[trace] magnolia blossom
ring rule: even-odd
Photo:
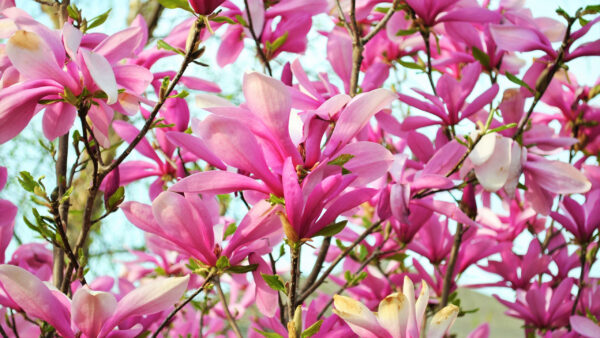
[[[429,298],[429,289],[426,282],[422,281],[422,288],[418,298],[415,302],[414,286],[409,277],[405,276],[402,293],[394,293],[384,298],[379,305],[378,312],[374,313],[359,301],[346,296],[334,295],[334,312],[346,322],[354,332],[361,337],[386,338],[420,337],[424,321],[424,317]],[[454,322],[459,312],[459,307],[450,304],[439,311],[433,316],[425,331],[428,338],[442,337]]]

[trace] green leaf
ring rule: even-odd
[[[189,94],[189,92],[185,90],[183,90],[179,92],[175,95],[172,95],[167,98],[184,98],[188,96]]]
[[[194,13],[193,9],[189,6],[189,4],[187,0],[158,0],[159,3],[164,7],[170,9],[174,9],[179,8]]]
[[[287,31],[285,33],[270,44],[271,50],[273,52],[280,48],[287,40],[288,36],[289,35]]]
[[[359,250],[359,257],[360,261],[364,261],[368,255],[368,250],[365,245],[360,245]]]
[[[278,275],[272,275],[261,273],[262,278],[263,278],[268,285],[273,289],[277,291],[281,291],[285,293],[286,293],[286,290],[284,285],[281,279]]]
[[[356,157],[354,155],[350,154],[342,154],[340,155],[334,159],[328,162],[327,164],[332,165],[338,166],[342,167],[344,165],[354,157]]]
[[[271,193],[268,200],[271,204],[272,205],[277,205],[277,204],[286,206],[285,205],[285,201],[284,198],[277,196]]]
[[[589,5],[587,6],[586,6],[583,12],[583,14],[596,14],[600,12],[600,5]]]
[[[319,231],[314,235],[311,237],[324,236],[333,236],[343,230],[346,225],[348,221],[346,220],[342,220],[344,221],[337,222],[329,225]]]
[[[18,180],[21,186],[27,191],[33,193],[36,186],[37,188],[38,184],[33,178],[29,172],[25,171],[21,171],[20,173],[20,177],[18,177]]]
[[[237,229],[237,227],[236,223],[231,223],[224,232],[223,236],[223,240],[224,240],[234,233]]]
[[[236,16],[235,14],[235,17],[238,23],[240,23],[242,26],[247,27],[248,27],[248,23],[245,20],[242,15],[237,14]]]
[[[60,202],[61,204],[66,202],[69,198],[71,194],[73,191],[74,186],[72,184],[67,191],[65,191],[64,195],[63,193],[63,197],[62,197]]]
[[[228,257],[224,256],[220,256],[217,261],[216,263],[216,267],[220,270],[226,270],[226,269],[230,268],[230,263]]]
[[[394,35],[399,36],[406,36],[411,35],[417,32],[419,30],[416,28],[410,28],[412,29],[400,30]]]
[[[258,268],[258,264],[252,264],[248,265],[244,265],[236,266],[229,267],[226,271],[230,273],[234,273],[241,274],[249,272],[254,271]]]
[[[255,331],[267,338],[285,338],[277,333],[258,330],[257,328],[254,328]]]
[[[163,40],[161,39],[157,41],[157,49],[163,49],[174,52],[181,55],[185,55],[184,52],[170,45],[166,42]]]
[[[125,191],[123,186],[120,186],[109,198],[106,202],[106,206],[107,210],[111,211],[116,210],[117,207],[123,202],[124,198],[124,193]]]
[[[86,30],[89,30],[96,27],[101,25],[102,24],[107,20],[108,16],[111,11],[111,9],[109,9],[109,10],[102,14],[97,16],[91,20],[91,21],[88,25]]]
[[[512,123],[505,125],[489,130],[490,133],[494,132],[498,132],[509,129],[517,127],[517,124],[515,123]]]
[[[75,5],[74,4],[70,4],[72,5],[67,6],[67,12],[69,17],[76,21],[80,21],[80,16],[78,11]]]
[[[524,87],[529,90],[533,95],[535,92],[529,85],[522,80],[518,78],[514,75],[507,71],[505,74],[508,80],[520,86]]]
[[[302,332],[301,337],[302,338],[306,338],[311,337],[317,333],[318,333],[323,322],[323,320],[321,319],[313,324],[308,328]]]
[[[232,19],[226,16],[218,16],[214,17],[208,18],[210,19],[208,20],[219,23],[223,23],[236,24],[236,22]]]
[[[481,63],[484,67],[485,68],[490,68],[490,59],[488,55],[476,47],[472,47],[472,51],[473,57]]]
[[[412,62],[408,62],[401,60],[397,60],[397,62],[401,65],[406,68],[420,70],[425,70],[425,67],[416,63]]]

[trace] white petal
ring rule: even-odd
[[[471,161],[475,166],[480,165],[487,161],[493,154],[497,138],[501,138],[502,136],[495,133],[490,133],[483,136],[468,156]]]
[[[439,311],[433,316],[427,330],[426,337],[429,338],[441,338],[446,333],[449,328],[454,322],[458,314],[459,310],[457,306],[450,304]]]
[[[400,338],[404,337],[406,333],[406,329],[410,312],[408,301],[405,295],[401,293],[393,293],[385,298],[380,302],[377,316],[378,320],[382,327],[388,331],[393,338]]]
[[[108,98],[107,100],[107,104],[113,104],[117,102],[118,90],[115,76],[112,68],[109,62],[102,55],[81,49],[83,59],[92,78],[99,88],[105,92]]]
[[[496,140],[494,150],[492,156],[490,156],[486,162],[478,166],[475,166],[475,173],[477,178],[486,191],[494,192],[503,187],[507,180],[509,173],[509,169],[511,161],[511,144],[512,140],[501,136]]]

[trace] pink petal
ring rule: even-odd
[[[223,171],[208,171],[194,174],[193,174],[181,180],[169,188],[170,191],[197,193],[223,194],[245,190],[254,190],[268,194],[271,191],[265,186],[254,179],[236,173]]]
[[[269,287],[262,277],[261,273],[271,275],[273,272],[268,265],[259,255],[253,253],[249,255],[248,260],[250,264],[258,264],[258,268],[254,271],[252,273],[254,279],[256,304],[260,313],[268,317],[272,317],[276,315],[277,309],[278,292]]]
[[[115,120],[112,124],[114,130],[125,142],[130,143],[134,140],[139,133],[138,129],[129,123],[121,120]],[[157,163],[161,163],[162,162],[149,142],[146,138],[142,138],[135,148],[139,153],[153,160]]]
[[[497,23],[502,20],[502,16],[497,12],[491,11],[487,9],[478,7],[465,7],[458,9],[454,10],[444,15],[435,21],[440,22],[459,22],[463,21],[470,22],[493,23]]]
[[[54,327],[58,333],[65,337],[75,337],[70,327],[70,316],[68,310],[39,279],[29,272],[21,268],[10,265],[0,265],[0,282],[7,295],[24,311],[31,317],[42,319]]]
[[[45,137],[49,140],[53,140],[58,137],[64,135],[69,132],[70,128],[72,127],[77,114],[75,107],[68,103],[58,102],[47,106],[43,116],[43,129]]]
[[[461,114],[461,118],[466,118],[476,113],[491,102],[497,94],[499,90],[498,84],[494,84],[494,85],[479,96],[463,110]]]
[[[298,182],[298,176],[292,162],[291,158],[287,158],[284,164],[282,172],[283,189],[287,216],[292,226],[298,231],[298,229],[302,215],[304,204],[303,196],[301,188]]]
[[[377,89],[370,92],[357,95],[348,104],[344,110],[340,114],[333,132],[324,152],[324,156],[329,156],[349,142],[361,130],[366,126],[371,118],[378,112],[389,105],[396,97],[397,95],[386,89]]]
[[[81,50],[84,62],[93,80],[100,89],[105,92],[108,98],[107,100],[107,104],[113,104],[117,102],[118,90],[115,75],[110,64],[104,56],[87,50]]]
[[[141,27],[130,27],[112,35],[103,40],[99,45],[94,48],[93,52],[102,55],[107,60],[109,64],[114,64],[123,59],[133,56],[133,51],[139,48],[144,42],[144,34]]]
[[[18,211],[17,207],[10,202],[9,201],[0,199],[0,219],[0,262],[5,262],[5,252],[12,239],[13,235],[15,220]],[[3,184],[4,183],[0,181],[0,189]]]
[[[238,57],[244,47],[243,40],[243,27],[240,25],[230,25],[225,33],[222,37],[221,43],[217,52],[217,63],[220,67],[224,67],[229,64],[233,63]]]
[[[181,132],[168,132],[167,137],[173,144],[182,148],[190,152],[195,155],[199,158],[203,160],[221,170],[226,170],[226,166],[206,145],[201,139],[192,135]]]
[[[117,300],[111,293],[99,291],[93,291],[86,285],[79,289],[74,294],[71,306],[72,320],[75,326],[87,337],[97,337],[104,323],[114,312],[117,306]]]
[[[73,27],[71,23],[67,22],[63,27],[62,36],[63,41],[66,51],[73,61],[77,59],[77,52],[79,48],[83,35],[83,33],[77,28]]]
[[[363,186],[383,176],[391,166],[394,159],[392,154],[386,148],[379,144],[371,142],[359,141],[347,145],[338,151],[332,158],[345,154],[349,154],[354,156],[343,166],[353,174],[359,177],[351,184],[354,186]]]
[[[147,87],[149,86],[153,79],[152,73],[147,69],[143,67],[135,65],[118,65],[113,68],[115,77],[116,83],[130,92],[138,95],[143,94]]]
[[[0,166],[0,191],[3,189],[7,181],[7,168],[5,167]]]
[[[537,183],[543,188],[555,194],[561,194],[584,193],[590,190],[591,184],[587,178],[578,170],[570,164],[559,161],[552,161],[545,160],[541,161],[527,161],[524,166],[535,178]]]
[[[337,217],[343,213],[359,205],[373,197],[377,192],[377,190],[369,188],[361,188],[343,194],[333,201],[333,202],[327,209],[323,215],[315,225],[315,226],[310,229],[307,234],[299,234],[302,238],[309,237],[331,223],[334,222]]]
[[[342,79],[345,88],[345,92],[348,92],[352,68],[352,40],[346,31],[338,28],[333,30],[329,35],[327,45],[327,59],[331,65],[335,73]]]
[[[116,326],[129,317],[152,314],[172,308],[175,303],[182,297],[187,288],[189,275],[184,277],[173,277],[153,280],[137,288],[129,293],[119,301],[113,317],[108,320],[103,326],[100,336],[107,334]]]
[[[499,48],[508,51],[518,51],[523,52],[537,50],[545,51],[548,55],[555,57],[556,53],[552,47],[550,41],[540,32],[532,28],[513,25],[498,25],[492,24],[490,27],[490,31],[493,38]]]
[[[276,232],[281,232],[282,228],[279,217],[275,213],[282,210],[280,208],[271,206],[269,202],[262,200],[253,206],[243,218],[235,232],[231,238],[229,243],[223,254],[228,255],[239,247],[246,245],[251,245],[253,241],[259,241],[269,237]],[[276,243],[268,243],[270,246]]]
[[[576,315],[570,317],[570,323],[573,330],[579,334],[586,337],[593,338],[600,338],[600,326],[589,319],[585,317]]]
[[[265,21],[265,9],[264,5],[263,0],[247,0],[248,8],[252,21],[252,25],[254,33],[258,36],[261,36],[263,29]],[[246,11],[244,11],[244,18],[249,22]]]

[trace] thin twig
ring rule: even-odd
[[[166,327],[174,316],[184,307],[190,302],[199,294],[204,290],[214,276],[214,274],[210,273],[199,288],[182,303],[175,308],[163,321],[157,329],[152,336],[154,338],[158,337],[159,333]]]
[[[307,290],[302,293],[298,298],[297,303],[300,304],[307,298],[326,280],[329,275],[337,265],[340,262],[353,250],[355,246],[362,242],[365,238],[381,225],[382,221],[378,221],[365,230],[356,240],[341,253],[335,259],[328,267],[318,280]]]
[[[242,338],[242,335],[240,330],[228,307],[227,301],[225,295],[222,290],[220,282],[218,275],[215,279],[215,285],[220,299],[223,305],[224,311],[228,321],[233,330],[235,334],[238,338]]]
[[[260,43],[261,36],[258,35],[254,30],[252,18],[250,11],[249,5],[248,4],[248,0],[244,0],[245,8],[248,19],[248,28],[254,41],[256,46],[257,52],[263,65],[266,69],[269,76],[272,76],[272,70],[270,66],[269,61],[261,46],[261,41]]]
[[[575,298],[571,312],[571,315],[575,315],[578,303],[585,285],[585,267],[586,263],[587,247],[588,247],[587,243],[585,243],[581,245],[580,259],[581,269],[579,280],[578,283],[578,291]]]
[[[290,286],[288,292],[288,321],[293,319],[296,306],[296,298],[297,294],[298,282],[300,271],[300,258],[301,246],[295,243],[290,245],[291,265],[291,273],[290,271],[291,279]]]
[[[286,324],[286,314],[282,300],[280,292],[277,292],[278,298],[278,304],[280,312],[280,321],[281,323],[285,328]],[[272,254],[273,253],[269,253],[269,256],[272,273],[277,276],[276,262]]]
[[[394,0],[391,7],[386,14],[380,21],[366,36],[361,39],[362,44],[365,45],[380,31],[384,28],[395,12],[398,5],[399,4],[399,0]]]
[[[450,254],[450,259],[444,276],[442,293],[441,300],[439,307],[440,309],[444,307],[448,304],[449,293],[454,276],[454,271],[456,263],[458,259],[458,255],[460,248],[463,232],[464,234],[463,227],[464,227],[462,223],[457,223],[456,232],[454,236],[453,245]]]
[[[436,87],[434,83],[432,73],[433,71],[431,53],[431,49],[429,37],[430,37],[430,32],[427,30],[421,30],[421,34],[423,38],[426,50],[427,58],[427,69],[426,71],[430,85],[434,94],[437,95]]]
[[[332,237],[327,235],[324,239],[321,245],[321,248],[318,255],[314,266],[311,272],[307,278],[305,282],[303,289],[302,287],[302,292],[306,291],[316,280],[322,268],[329,249]]]

